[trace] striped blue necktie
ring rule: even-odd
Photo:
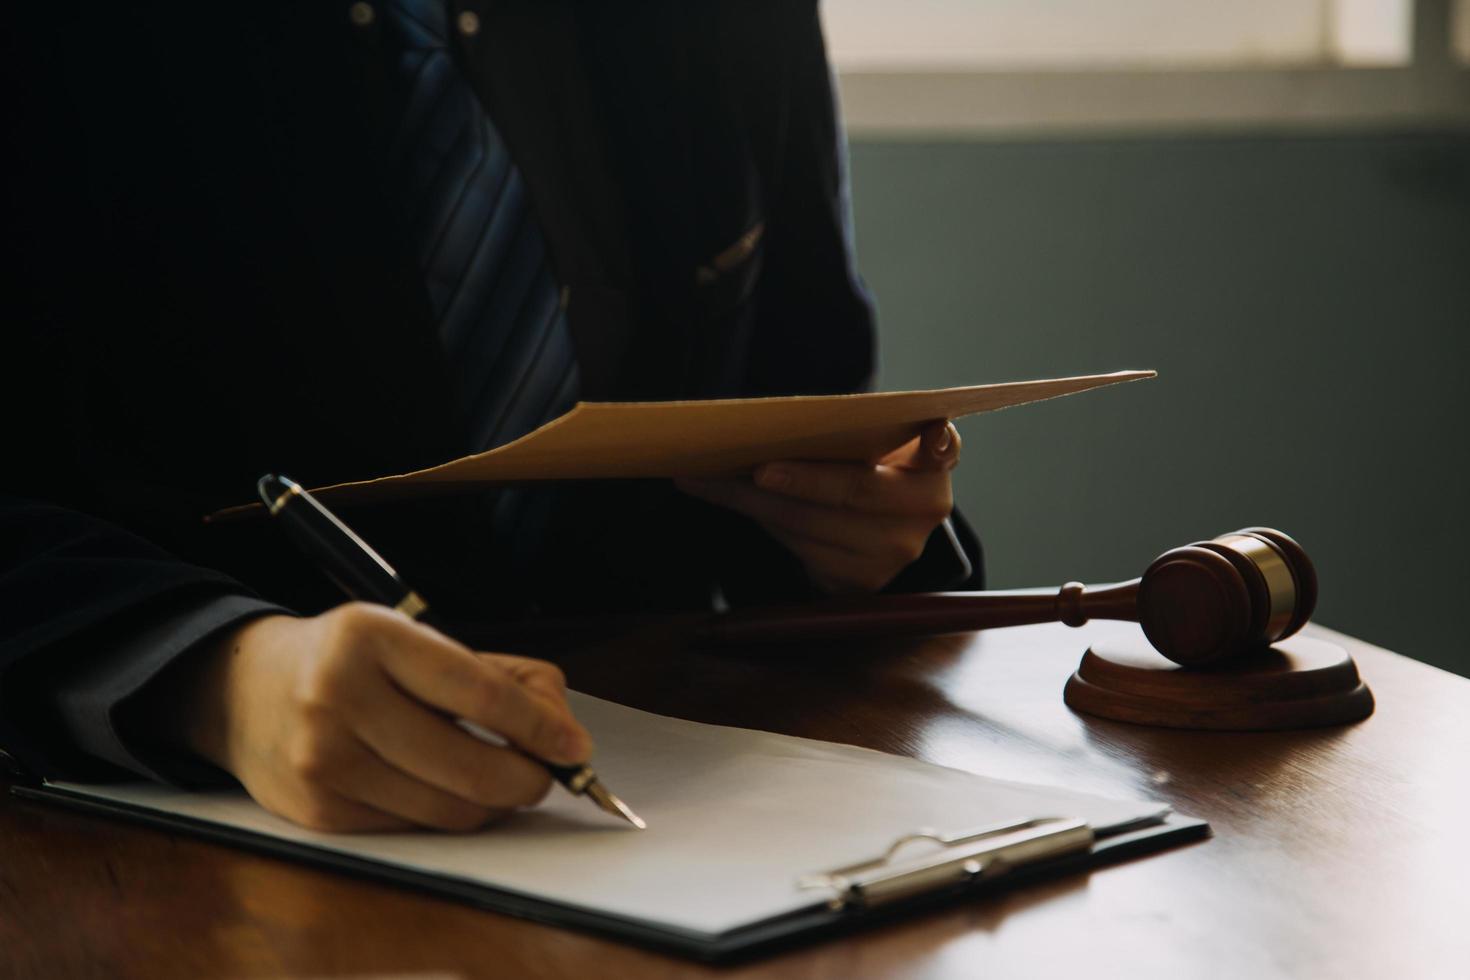
[[[466,417],[474,452],[503,444],[568,410],[577,398],[578,372],[564,301],[549,265],[545,243],[524,183],[501,137],[450,53],[449,12],[443,0],[386,0],[385,25],[400,44],[398,56],[404,108],[389,151],[388,178],[409,228],[409,239],[422,271],[444,350]]]

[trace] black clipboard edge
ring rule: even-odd
[[[1210,836],[1207,822],[1172,814],[1152,825],[1129,825],[1099,838],[1090,850],[1030,864],[1001,876],[918,896],[880,908],[835,910],[821,904],[714,937],[553,902],[515,892],[403,868],[203,820],[85,795],[51,786],[12,785],[12,795],[179,832],[250,851],[336,871],[361,879],[392,884],[545,925],[574,928],[642,946],[707,962],[724,962],[751,958],[914,915],[950,903],[1111,864]]]
[[[1034,883],[1099,868],[1211,836],[1211,828],[1204,820],[1172,814],[1152,824],[1129,824],[1097,839],[1090,850],[1021,866],[999,876],[924,894],[875,909],[849,909],[837,913],[825,907],[795,912],[744,929],[703,945],[709,948],[700,958],[725,962],[743,959],[907,918],[960,901],[997,894]]]

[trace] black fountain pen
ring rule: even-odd
[[[389,606],[413,619],[421,619],[429,611],[426,601],[405,585],[393,568],[354,532],[299,485],[283,476],[267,475],[258,480],[257,489],[270,514],[282,521],[298,545],[351,597]],[[646,822],[601,784],[595,771],[585,765],[563,766],[536,758],[572,795],[589,797],[601,809],[623,819],[639,829],[646,829]],[[478,734],[484,730],[468,722],[461,722]]]

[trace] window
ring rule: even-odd
[[[1461,65],[1470,65],[1470,0],[1457,0],[1453,17],[1453,49]]]
[[[882,133],[1261,124],[1417,124],[1470,121],[1470,0],[1027,0],[824,0],[823,14],[831,57],[840,79],[850,129]]]

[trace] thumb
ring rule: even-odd
[[[961,444],[960,436],[951,422],[941,419],[926,424],[919,436],[888,455],[881,462],[887,465],[918,471],[949,471],[958,464]]]

